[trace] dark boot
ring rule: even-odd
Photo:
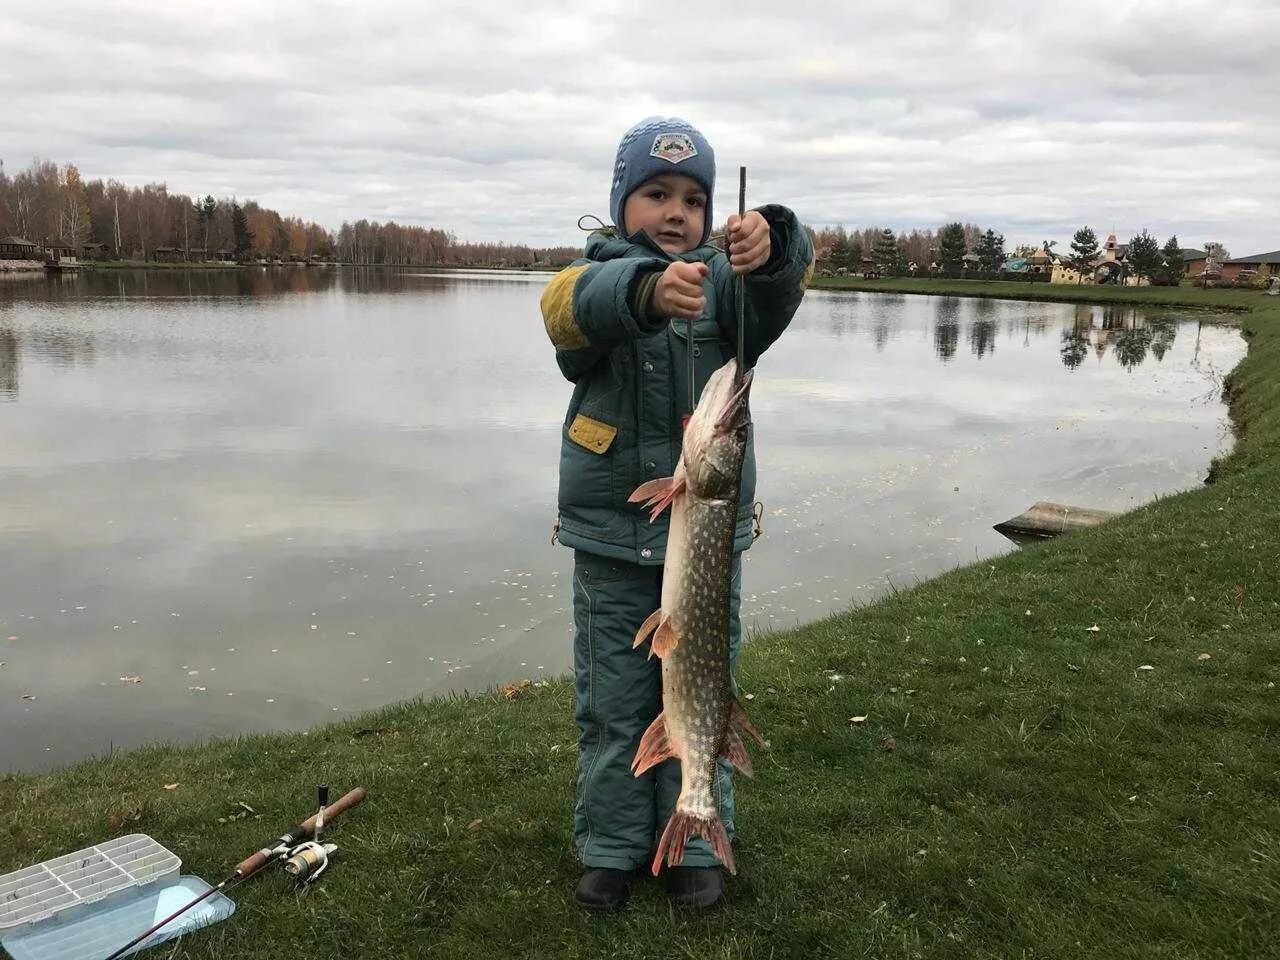
[[[582,876],[576,890],[575,899],[581,905],[589,909],[606,910],[615,910],[623,908],[628,903],[631,872],[612,868],[591,868]]]
[[[718,905],[724,899],[725,889],[722,868],[718,866],[710,867],[696,867],[676,866],[666,870],[666,883],[668,895],[676,906],[689,908],[704,909]]]

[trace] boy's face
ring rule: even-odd
[[[653,178],[640,185],[627,198],[623,207],[624,232],[628,235],[644,229],[664,252],[672,254],[684,253],[697,247],[703,238],[707,197],[702,187],[690,177],[679,174],[665,174]]]

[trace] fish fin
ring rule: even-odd
[[[723,747],[720,756],[726,759],[743,774],[748,777],[753,777],[753,769],[751,761],[741,737],[733,726],[728,726]]]
[[[751,722],[740,702],[735,698],[731,707],[730,724],[738,727],[738,729],[752,736],[761,746],[768,747],[768,743]]]
[[[664,861],[671,866],[677,866],[682,863],[687,843],[692,836],[701,836],[707,841],[715,855],[732,875],[737,873],[730,840],[723,822],[717,814],[712,819],[703,819],[677,809],[668,821],[661,835],[650,871],[656,876],[660,871]]]
[[[642,736],[632,766],[633,776],[639,776],[657,764],[675,756],[671,746],[666,720],[664,713],[659,713]]]
[[[659,624],[653,636],[651,647],[652,652],[660,657],[667,657],[679,643],[680,638],[672,624],[670,617],[664,617]]]
[[[650,512],[650,523],[686,489],[686,476],[681,461],[673,476],[647,481],[635,489],[629,497],[629,502],[643,502],[643,508],[652,508]]]
[[[641,646],[659,626],[662,616],[662,610],[660,608],[649,615],[641,625],[636,634],[633,645],[633,649]]]
[[[628,498],[628,502],[636,503],[655,500],[665,495],[673,484],[674,477],[665,477],[647,481],[636,488]]]

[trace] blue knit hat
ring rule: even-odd
[[[681,119],[652,116],[644,119],[627,131],[618,145],[610,197],[610,213],[615,225],[624,232],[623,209],[627,197],[638,187],[655,176],[673,173],[687,176],[694,180],[705,190],[707,197],[704,218],[703,235],[698,243],[705,243],[712,230],[712,202],[715,180],[715,165],[714,152],[705,137],[691,124]]]

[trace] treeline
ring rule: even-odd
[[[157,249],[178,250],[191,259],[233,259],[328,260],[373,265],[444,264],[474,266],[525,266],[535,264],[566,265],[579,251],[571,247],[536,248],[524,245],[461,242],[450,232],[441,229],[360,220],[331,231],[314,222],[284,215],[251,201],[170,193],[163,183],[131,188],[114,180],[84,180],[73,163],[61,167],[49,160],[34,160],[27,169],[9,177],[0,160],[0,237],[14,235],[39,243],[62,242],[78,247],[100,243],[107,255],[120,259],[155,259]]]
[[[1003,235],[971,223],[954,222],[943,226],[936,231],[928,229],[899,232],[877,226],[846,230],[843,225],[814,231],[815,254],[819,267],[830,272],[867,272],[871,270],[891,276],[939,274],[958,277],[965,268],[965,255],[970,254],[978,258],[972,268],[998,273],[1005,259]]]

